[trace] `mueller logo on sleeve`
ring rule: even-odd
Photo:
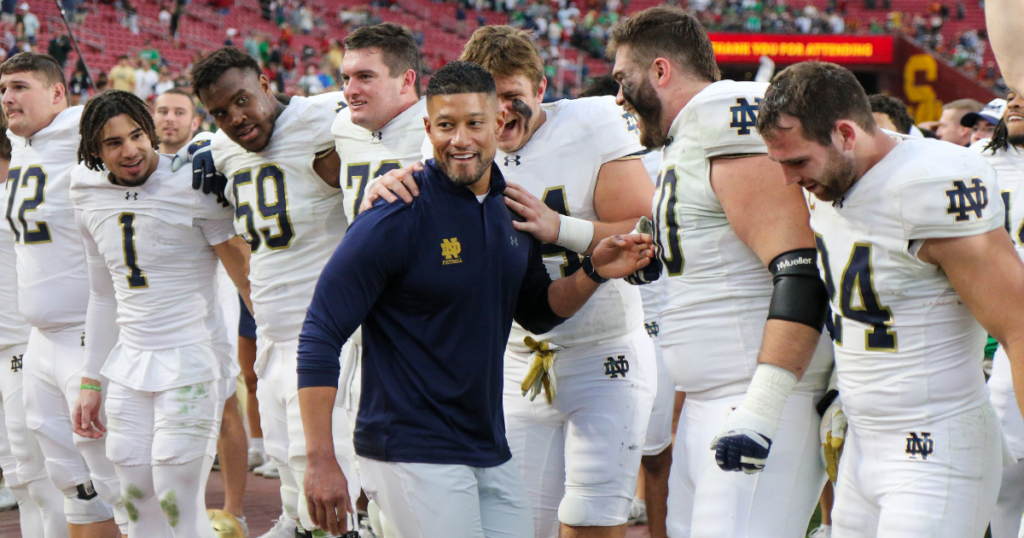
[[[808,257],[795,257],[797,258],[785,259],[779,262],[776,266],[776,272],[794,267],[806,265],[815,265],[815,259]]]
[[[441,265],[448,265],[462,263],[460,256],[461,252],[461,246],[457,238],[454,237],[449,239],[443,239],[441,245],[443,260]]]

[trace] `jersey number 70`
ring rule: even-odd
[[[894,318],[890,309],[882,304],[873,285],[873,269],[871,263],[871,244],[856,243],[844,270],[839,290],[840,295],[839,300],[841,315],[836,314],[834,321],[834,340],[836,345],[843,345],[843,331],[842,318],[848,318],[872,326],[865,336],[865,349],[871,351],[897,352],[897,333],[890,328]],[[829,254],[822,237],[816,234],[815,240],[824,269],[826,289],[831,301],[835,299],[836,289],[830,267]],[[860,305],[853,305],[854,299],[858,301]]]

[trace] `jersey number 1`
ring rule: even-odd
[[[834,322],[834,336],[836,345],[842,345],[843,337],[842,318],[848,318],[872,326],[872,330],[866,332],[865,341],[865,349],[873,351],[897,352],[897,334],[890,328],[894,318],[891,310],[882,304],[873,286],[873,269],[871,263],[871,244],[856,243],[843,273],[839,291],[839,301],[841,316],[836,314]],[[836,289],[830,267],[828,251],[821,236],[816,235],[816,243],[824,269],[826,287],[830,300],[835,298]],[[860,305],[853,305],[854,299],[858,301]]]
[[[137,252],[135,246],[135,232],[134,228],[135,218],[135,213],[125,212],[118,217],[122,230],[124,258],[126,266],[130,269],[127,278],[130,288],[148,288],[148,281],[145,272],[138,267]]]

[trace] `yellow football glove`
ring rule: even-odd
[[[837,396],[827,409],[823,415],[819,433],[822,444],[822,452],[827,474],[830,480],[835,483],[837,479],[839,462],[842,455],[848,425],[847,420],[843,412],[840,397]]]
[[[557,355],[558,346],[553,345],[546,341],[538,342],[528,335],[523,341],[533,352],[530,356],[532,360],[530,368],[521,385],[522,394],[526,396],[528,392],[532,402],[543,389],[548,403],[551,404],[557,393],[557,385],[555,375],[553,371],[553,363]]]

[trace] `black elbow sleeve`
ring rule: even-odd
[[[817,251],[812,248],[792,250],[779,255],[770,262],[769,268],[773,275],[774,288],[769,309],[768,319],[776,319],[803,324],[822,332],[829,310],[827,291],[818,271],[817,262]]]

